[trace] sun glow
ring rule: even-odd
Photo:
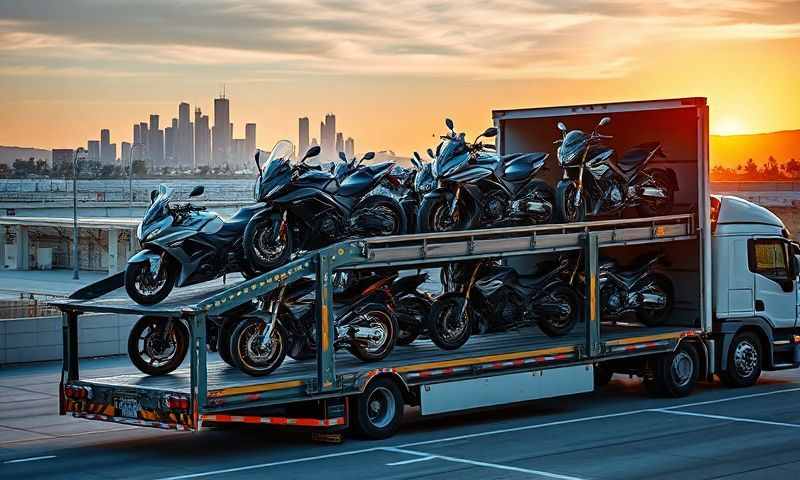
[[[748,133],[748,131],[739,119],[731,117],[724,117],[719,120],[714,122],[711,128],[711,133],[718,135],[739,135]]]

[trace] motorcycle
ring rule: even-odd
[[[499,131],[493,127],[488,128],[471,143],[465,142],[465,134],[456,134],[451,119],[445,119],[449,133],[441,137],[443,141],[437,149],[437,155],[432,167],[432,175],[439,187],[425,195],[419,210],[417,225],[420,232],[432,232],[462,230],[484,227],[547,223],[551,221],[554,199],[553,189],[545,182],[534,177],[542,169],[548,154],[544,153],[519,153],[502,156],[488,150],[495,150],[495,146],[478,141],[483,137],[495,137]]]
[[[547,336],[556,337],[568,334],[578,320],[581,305],[579,295],[566,279],[571,270],[572,263],[568,257],[561,257],[558,262],[542,262],[536,272],[545,272],[534,276],[521,276],[511,267],[497,265],[491,261],[479,261],[466,264],[463,268],[455,269],[451,279],[457,290],[441,295],[432,305],[427,324],[429,336],[436,345],[445,350],[454,350],[465,344],[475,329],[480,332],[503,331],[536,323]]]
[[[137,229],[137,237],[143,248],[128,260],[124,276],[125,289],[132,300],[143,305],[154,305],[165,299],[174,287],[181,287],[211,280],[232,272],[241,272],[246,278],[258,274],[243,257],[242,236],[249,221],[259,212],[263,210],[263,205],[257,204],[241,208],[229,219],[224,219],[217,214],[190,204],[171,204],[175,190],[163,184],[151,193],[151,203]],[[204,186],[197,186],[190,192],[190,199],[204,194]]]
[[[424,331],[433,300],[429,293],[420,291],[419,286],[428,280],[428,274],[424,272],[397,278],[392,284],[390,290],[394,299],[399,330],[397,344],[403,346],[411,345]]]
[[[315,357],[317,344],[314,291],[316,287],[314,279],[303,278],[288,286],[284,286],[262,300],[261,307],[254,313],[244,316],[234,327],[229,339],[229,350],[234,364],[245,373],[254,376],[267,375],[280,366],[286,356],[298,360],[302,360]],[[379,361],[390,354],[396,342],[398,331],[393,299],[388,287],[396,275],[374,275],[361,279],[350,295],[334,295],[334,317],[333,348],[346,349],[357,358],[365,362]]]
[[[411,161],[414,168],[409,171],[403,182],[405,188],[405,192],[401,198],[400,203],[406,215],[407,229],[410,233],[417,230],[416,224],[420,205],[424,196],[436,188],[436,183],[432,176],[432,162],[425,163],[416,151]],[[428,149],[429,156],[433,159],[436,159],[432,151]]]
[[[292,152],[294,148],[290,142],[284,140],[277,144],[263,167],[257,160],[259,179],[256,185],[256,200],[266,208],[251,219],[245,228],[243,242],[244,249],[253,269],[268,271],[285,264],[296,251],[320,248],[350,236],[371,236],[400,234],[405,232],[405,219],[402,208],[394,198],[369,193],[384,181],[394,165],[390,162],[366,166],[362,165],[363,161],[374,158],[374,153],[369,152],[355,165],[344,167],[335,167],[332,173],[306,163],[307,159],[319,154],[321,148],[314,146],[294,165],[290,163],[291,154],[274,155],[276,150]]]
[[[668,319],[674,304],[674,287],[669,277],[655,270],[656,266],[664,261],[664,254],[644,256],[634,261],[631,267],[622,267],[611,258],[601,258],[598,265],[598,283],[600,294],[600,311],[602,319],[617,319],[628,313],[634,313],[638,321],[648,326],[656,326],[662,324]]]
[[[562,222],[580,222],[591,216],[619,213],[629,207],[637,207],[641,215],[646,217],[671,214],[674,203],[674,196],[679,187],[675,171],[668,168],[644,169],[655,156],[666,158],[659,142],[644,143],[630,149],[618,160],[612,148],[603,145],[603,141],[614,137],[597,133],[598,128],[611,122],[609,117],[604,117],[589,135],[580,130],[569,131],[561,121],[557,125],[562,134],[562,139],[556,141],[558,161],[564,171],[563,178],[556,186],[556,202],[558,214]]]

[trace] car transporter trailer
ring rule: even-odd
[[[420,405],[422,415],[442,413],[590,391],[594,389],[597,366],[613,364],[615,371],[644,372],[654,384],[675,382],[669,364],[680,349],[696,351],[693,373],[707,379],[714,373],[713,341],[705,340],[711,327],[704,301],[706,278],[704,229],[696,213],[656,217],[382,237],[345,241],[300,256],[281,268],[234,285],[183,295],[179,290],[159,305],[141,306],[128,299],[107,299],[103,295],[121,287],[123,274],[115,275],[77,291],[69,300],[54,302],[62,311],[64,355],[60,392],[60,413],[82,418],[169,429],[198,431],[205,425],[235,422],[307,427],[317,433],[340,430],[352,424],[365,436],[379,439],[395,432],[404,404]],[[584,314],[572,333],[562,338],[548,338],[533,328],[474,337],[458,351],[443,351],[424,339],[404,348],[399,346],[383,361],[363,364],[345,352],[335,354],[332,282],[334,270],[389,268],[400,270],[436,267],[450,262],[489,258],[519,258],[570,251],[583,253],[587,288]],[[287,361],[269,376],[253,378],[222,362],[207,363],[206,322],[308,274],[316,276],[317,360]],[[684,244],[700,257],[700,300],[690,325],[652,327],[601,322],[597,273],[600,250],[613,247],[671,246]],[[82,314],[94,312],[161,316],[185,321],[191,327],[190,367],[162,376],[130,374],[84,380],[79,376],[78,323]]]

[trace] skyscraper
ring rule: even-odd
[[[131,143],[123,141],[121,144],[121,149],[120,158],[122,168],[127,168],[131,159]]]
[[[176,138],[178,130],[178,120],[174,117],[172,120],[171,126],[164,129],[164,149],[165,161],[167,165],[176,165],[176,159],[177,143]]]
[[[142,143],[142,140],[140,126],[138,123],[133,125],[133,143],[136,144]]]
[[[338,156],[339,151],[340,152],[344,152],[344,144],[343,135],[341,132],[337,132],[336,135],[335,145],[336,155]]]
[[[149,147],[150,137],[148,129],[148,124],[145,122],[140,122],[140,139],[142,146],[137,153],[137,159],[144,160],[149,163],[150,159],[150,152]]]
[[[298,150],[297,154],[301,156],[305,154],[309,147],[309,119],[306,117],[300,117],[299,120],[299,135]]]
[[[256,132],[256,123],[247,123],[245,126],[246,154],[246,162],[251,161],[255,153],[257,147]]]
[[[212,134],[212,157],[214,167],[220,167],[228,161],[228,157],[230,150],[230,142],[232,133],[230,121],[229,100],[223,96],[214,99],[214,124]]]
[[[177,127],[176,143],[176,157],[177,163],[181,165],[194,166],[194,133],[191,127],[190,114],[190,105],[185,102],[179,103],[179,115]]]
[[[149,137],[149,142],[148,142],[151,165],[154,169],[161,169],[164,165],[164,131],[159,129],[159,115],[155,114],[150,114]]]
[[[115,160],[115,150],[113,153],[111,150],[110,135],[110,131],[107,129],[102,129],[100,132],[100,159],[101,163],[105,165],[109,164],[113,164]]]
[[[354,158],[355,154],[354,140],[352,137],[348,137],[345,142],[344,149],[345,154],[348,159]]]
[[[336,143],[336,118],[334,114],[330,113],[325,115],[325,121],[321,130],[321,135],[320,142],[322,150],[322,153],[320,161],[331,161],[337,158]]]
[[[202,115],[201,108],[196,108],[194,116],[194,132],[195,168],[199,166],[209,166],[211,153],[211,140],[208,117],[207,115]]]
[[[88,153],[87,156],[87,160],[91,162],[99,162],[101,157],[100,156],[100,142],[96,140],[89,140],[87,143],[87,149]]]

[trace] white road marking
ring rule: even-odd
[[[430,456],[421,457],[408,460],[389,463],[385,464],[388,466],[398,466],[416,463],[432,460],[438,458],[437,456],[429,455]]]
[[[549,472],[493,463],[471,460],[462,458],[439,455],[405,449],[390,447],[386,447],[381,450],[419,456],[426,458],[432,456],[439,459],[451,462],[471,465],[481,467],[523,473],[550,478],[565,480],[582,480],[581,478]]]
[[[43,460],[51,459],[57,457],[54,455],[50,455],[46,456],[41,456],[18,459],[5,461],[2,463],[7,464],[11,464],[29,462]]]
[[[662,409],[653,409],[651,411],[660,413],[708,418],[722,420],[737,422],[751,423],[795,428],[800,428],[800,424],[787,423],[753,419],[718,415],[683,411]]]
[[[653,413],[653,409],[640,409],[623,412],[570,419],[545,423],[475,433],[404,444],[393,447],[379,447],[335,453],[317,456],[304,457],[288,460],[236,467],[161,478],[157,480],[180,480],[203,477],[270,467],[338,457],[354,455],[376,451],[388,448],[402,448],[442,443],[466,439],[523,431],[561,425],[626,416],[643,413]],[[777,394],[796,392],[800,391],[800,387],[723,398],[714,400],[684,404],[661,408],[660,410],[669,410],[700,405],[705,405]]]

